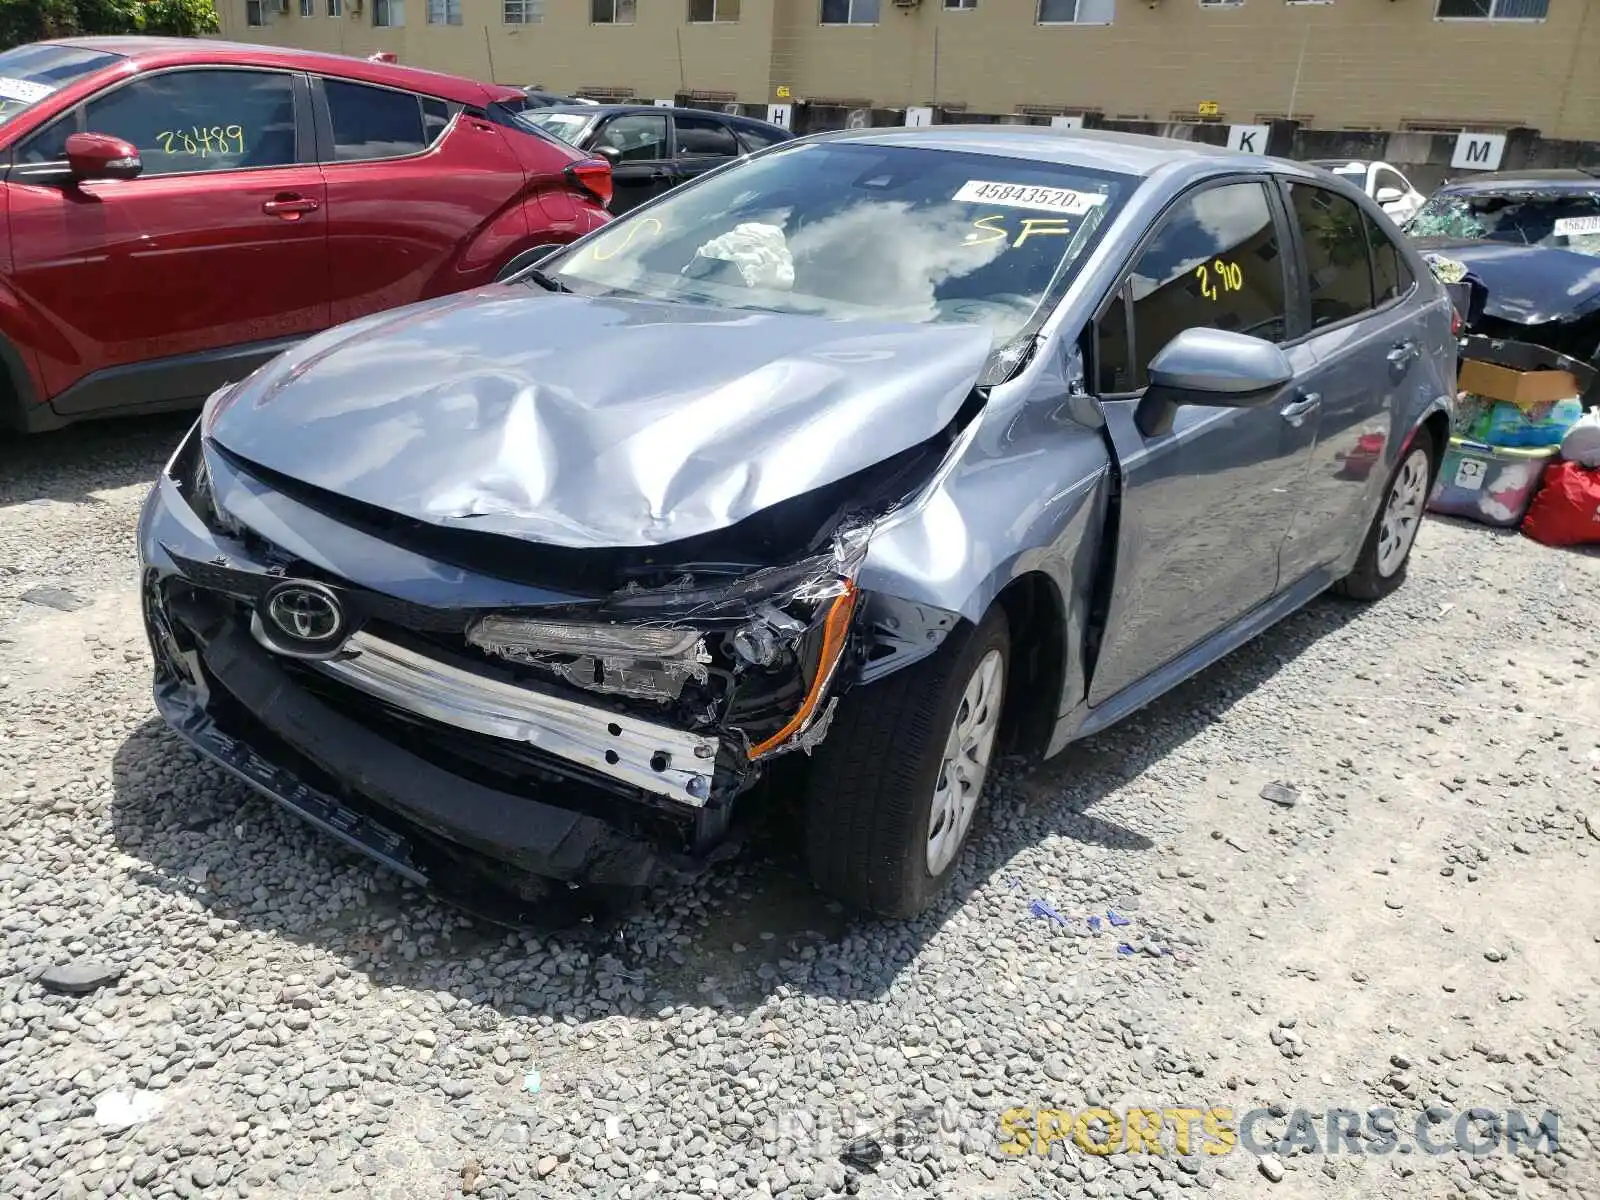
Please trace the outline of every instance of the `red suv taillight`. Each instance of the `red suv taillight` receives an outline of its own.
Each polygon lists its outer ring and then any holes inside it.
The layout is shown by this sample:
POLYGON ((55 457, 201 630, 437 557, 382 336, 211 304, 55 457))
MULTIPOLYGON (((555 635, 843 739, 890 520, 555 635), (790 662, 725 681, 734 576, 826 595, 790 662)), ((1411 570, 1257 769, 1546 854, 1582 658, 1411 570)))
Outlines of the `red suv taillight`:
POLYGON ((602 159, 588 159, 569 165, 566 169, 566 175, 578 187, 592 196, 603 206, 609 205, 613 195, 613 178, 610 164, 602 159))

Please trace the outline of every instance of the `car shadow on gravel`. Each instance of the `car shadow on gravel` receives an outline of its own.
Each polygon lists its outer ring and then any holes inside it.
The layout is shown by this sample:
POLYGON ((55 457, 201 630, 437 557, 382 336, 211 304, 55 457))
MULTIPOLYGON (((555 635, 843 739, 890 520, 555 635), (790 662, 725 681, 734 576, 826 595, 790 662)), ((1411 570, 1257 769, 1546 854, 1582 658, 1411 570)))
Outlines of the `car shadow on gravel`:
POLYGON ((1322 599, 1129 719, 1032 770, 1009 764, 1000 772, 992 802, 1002 818, 980 824, 955 888, 917 920, 890 925, 854 917, 813 891, 804 873, 793 788, 776 785, 742 852, 693 881, 659 885, 618 916, 583 922, 558 932, 520 933, 459 913, 280 812, 270 802, 223 778, 154 718, 135 731, 114 753, 113 827, 118 846, 142 863, 136 878, 149 889, 190 896, 212 914, 333 954, 380 986, 454 991, 510 1011, 537 1009, 589 1021, 617 1012, 642 1014, 668 1003, 720 1003, 748 1010, 784 987, 838 1000, 869 1000, 884 993, 946 921, 1029 845, 1051 835, 1110 849, 1146 851, 1156 846, 1150 837, 1092 809, 1206 727, 1303 652, 1365 611, 1362 607, 1322 599), (506 983, 506 957, 543 969, 537 998, 506 983), (362 893, 359 903, 328 905, 325 895, 342 880, 362 893), (824 955, 832 964, 826 975, 811 968, 824 955))
POLYGON ((97 421, 37 435, 0 434, 0 507, 42 500, 70 503, 96 502, 93 493, 152 482, 196 416, 191 411, 150 417, 97 421))

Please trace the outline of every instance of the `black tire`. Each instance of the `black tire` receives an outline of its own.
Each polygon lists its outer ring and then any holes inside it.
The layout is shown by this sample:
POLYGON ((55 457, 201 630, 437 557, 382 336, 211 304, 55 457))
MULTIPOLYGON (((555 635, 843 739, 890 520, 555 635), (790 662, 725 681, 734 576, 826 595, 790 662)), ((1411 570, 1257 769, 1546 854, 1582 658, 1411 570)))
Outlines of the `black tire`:
MULTIPOLYGON (((910 917, 924 910, 948 883, 981 812, 984 788, 980 782, 973 815, 948 864, 935 874, 928 869, 929 820, 946 745, 970 681, 990 651, 999 651, 1001 671, 995 705, 1003 704, 1010 663, 1009 633, 1003 612, 996 607, 979 625, 953 635, 935 654, 875 684, 855 690, 842 699, 830 732, 817 749, 805 791, 805 836, 808 867, 818 889, 856 908, 887 917, 910 917)), ((986 764, 991 768, 999 750, 992 747, 986 764)))
POLYGON ((1374 601, 1390 594, 1404 581, 1416 532, 1423 519, 1423 511, 1419 509, 1402 557, 1397 564, 1389 564, 1386 572, 1380 547, 1383 537, 1385 520, 1402 479, 1422 455, 1420 467, 1425 473, 1422 502, 1424 506, 1437 475, 1440 456, 1431 433, 1422 429, 1408 447, 1385 484, 1380 502, 1353 570, 1334 585, 1334 591, 1345 598, 1361 601, 1374 601))

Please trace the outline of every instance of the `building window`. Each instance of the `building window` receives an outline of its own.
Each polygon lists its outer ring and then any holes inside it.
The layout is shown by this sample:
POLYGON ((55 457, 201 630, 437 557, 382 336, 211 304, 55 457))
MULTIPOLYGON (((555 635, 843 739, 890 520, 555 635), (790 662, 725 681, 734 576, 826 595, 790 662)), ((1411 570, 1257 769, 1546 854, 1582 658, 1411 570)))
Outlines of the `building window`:
POLYGON ((977 6, 977 0, 944 0, 944 9, 952 11, 967 11, 974 10, 977 6))
POLYGON ((529 24, 542 22, 543 8, 543 0, 503 0, 503 20, 505 24, 529 24))
POLYGON ((266 0, 246 0, 246 22, 249 27, 262 27, 266 25, 264 4, 266 0))
POLYGON ((314 17, 316 14, 316 9, 315 0, 300 0, 299 9, 300 16, 304 18, 314 17))
POLYGON ((461 25, 463 21, 461 0, 428 0, 426 19, 428 24, 443 25, 461 25))
POLYGON ((404 27, 404 0, 373 0, 373 24, 377 27, 404 27))
POLYGON ((636 16, 636 0, 591 0, 591 22, 595 24, 633 24, 636 16))
POLYGON ((1111 24, 1114 18, 1115 0, 1038 0, 1037 21, 1040 25, 1061 24, 1111 24))
POLYGON ((1200 7, 1239 7, 1243 5, 1244 0, 1199 0, 1200 7))
POLYGON ((821 0, 821 25, 875 24, 879 23, 880 0, 821 0))
POLYGON ((738 22, 740 15, 740 0, 689 0, 689 14, 688 19, 690 23, 729 23, 738 22))
POLYGON ((331 18, 342 18, 343 14, 343 0, 327 0, 327 15, 331 18))
POLYGON ((1548 17, 1549 0, 1438 0, 1436 17, 1443 19, 1523 20, 1542 20, 1548 17))

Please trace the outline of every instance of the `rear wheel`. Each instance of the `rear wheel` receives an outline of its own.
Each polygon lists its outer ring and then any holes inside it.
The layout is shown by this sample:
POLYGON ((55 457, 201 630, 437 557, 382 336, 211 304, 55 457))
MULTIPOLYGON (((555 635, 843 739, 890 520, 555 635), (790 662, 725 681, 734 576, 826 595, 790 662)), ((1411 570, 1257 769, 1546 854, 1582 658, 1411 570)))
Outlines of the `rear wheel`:
POLYGON ((1437 470, 1437 459, 1432 437, 1424 431, 1420 433, 1405 453, 1387 483, 1383 501, 1369 530, 1354 570, 1336 585, 1339 593, 1351 599, 1376 600, 1394 591, 1404 579, 1409 559, 1437 470))
POLYGON ((972 828, 996 747, 1009 664, 1009 637, 1003 613, 997 609, 963 637, 952 638, 932 657, 844 698, 829 735, 818 748, 808 782, 805 809, 807 856, 813 880, 821 890, 858 908, 886 916, 908 917, 926 908, 950 881, 972 828))

